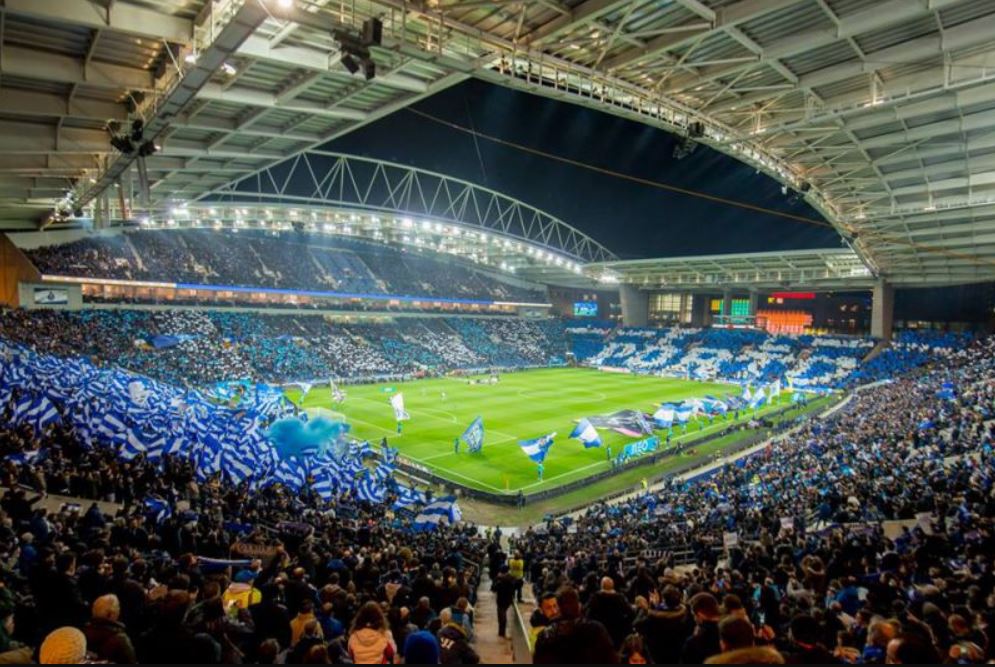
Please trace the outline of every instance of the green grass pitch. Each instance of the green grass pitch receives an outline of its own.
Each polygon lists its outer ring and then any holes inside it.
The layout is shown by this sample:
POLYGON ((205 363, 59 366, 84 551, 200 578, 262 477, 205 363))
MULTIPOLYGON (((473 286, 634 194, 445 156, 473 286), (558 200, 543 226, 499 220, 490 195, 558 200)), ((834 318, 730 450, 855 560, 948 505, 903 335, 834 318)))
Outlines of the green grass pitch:
MULTIPOLYGON (((465 486, 496 493, 535 493, 602 472, 610 468, 605 447, 585 449, 579 441, 567 438, 577 419, 624 409, 640 409, 651 414, 661 402, 677 402, 690 397, 737 395, 742 391, 735 385, 603 372, 584 368, 557 368, 502 374, 498 384, 469 385, 465 378, 441 378, 395 383, 343 386, 348 398, 339 405, 333 404, 328 386, 314 388, 304 400, 304 408, 323 407, 344 415, 355 436, 376 443, 385 435, 391 445, 400 449, 401 456, 426 467, 442 477, 465 486), (547 455, 543 482, 538 482, 536 466, 522 451, 517 441, 537 437, 556 431, 555 443, 547 455), (485 445, 480 453, 454 452, 454 441, 477 415, 484 417, 485 445), (410 420, 403 423, 403 432, 398 436, 386 386, 403 393, 410 420)), ((718 416, 712 426, 703 417, 702 430, 692 422, 685 437, 677 427, 671 444, 723 428, 733 422, 731 415, 727 421, 718 416)), ((610 430, 599 430, 606 446, 610 445, 616 454, 625 443, 636 440, 610 430)), ((299 401, 300 391, 288 390, 288 398, 299 401)), ((786 405, 787 396, 780 398, 780 405, 786 405)), ((743 412, 741 421, 753 416, 743 412)))

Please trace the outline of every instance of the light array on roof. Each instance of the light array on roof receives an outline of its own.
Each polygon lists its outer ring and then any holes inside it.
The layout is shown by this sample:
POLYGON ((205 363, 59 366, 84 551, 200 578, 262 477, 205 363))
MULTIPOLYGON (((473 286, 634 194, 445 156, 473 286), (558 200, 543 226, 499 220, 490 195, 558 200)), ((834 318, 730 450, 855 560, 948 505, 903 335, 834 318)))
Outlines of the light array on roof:
POLYGON ((256 229, 276 232, 293 230, 341 235, 367 239, 382 243, 392 243, 413 246, 416 251, 431 251, 448 254, 512 274, 525 269, 583 274, 583 265, 574 258, 546 247, 492 231, 432 219, 367 211, 289 208, 243 205, 192 206, 187 203, 178 203, 168 209, 165 219, 143 218, 139 221, 142 228, 182 227, 219 229, 229 227, 236 232, 241 229, 256 229))

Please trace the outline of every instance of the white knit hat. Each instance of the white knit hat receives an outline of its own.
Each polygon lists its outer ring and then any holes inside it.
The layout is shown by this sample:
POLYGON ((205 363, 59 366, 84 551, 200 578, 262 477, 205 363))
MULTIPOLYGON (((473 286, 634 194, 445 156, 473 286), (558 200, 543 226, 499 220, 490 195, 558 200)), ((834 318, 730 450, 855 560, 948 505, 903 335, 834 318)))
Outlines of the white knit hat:
POLYGON ((87 648, 85 635, 79 630, 70 626, 66 626, 57 629, 48 634, 41 646, 39 652, 39 664, 80 664, 85 660, 87 648))

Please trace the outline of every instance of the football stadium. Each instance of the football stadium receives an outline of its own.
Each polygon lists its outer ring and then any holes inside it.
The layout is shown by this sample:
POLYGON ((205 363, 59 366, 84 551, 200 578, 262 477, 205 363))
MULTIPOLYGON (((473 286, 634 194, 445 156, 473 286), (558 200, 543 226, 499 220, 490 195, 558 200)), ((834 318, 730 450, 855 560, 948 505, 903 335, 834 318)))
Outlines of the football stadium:
POLYGON ((995 1, 969 0, 0 0, 0 662, 24 664, 594 664, 985 664, 995 654, 995 247, 995 1))

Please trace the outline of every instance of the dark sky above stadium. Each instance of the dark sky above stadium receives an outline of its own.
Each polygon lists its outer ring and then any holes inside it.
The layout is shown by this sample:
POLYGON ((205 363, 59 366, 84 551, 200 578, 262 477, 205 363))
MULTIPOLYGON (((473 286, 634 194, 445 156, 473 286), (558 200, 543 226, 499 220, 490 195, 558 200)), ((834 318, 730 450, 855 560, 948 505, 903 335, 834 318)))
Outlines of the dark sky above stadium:
MULTIPOLYGON (((325 149, 394 161, 462 178, 510 195, 557 216, 606 245, 623 258, 765 251, 839 246, 839 237, 833 229, 668 191, 553 160, 455 129, 405 109, 328 144, 325 149)), ((608 170, 818 220, 822 217, 803 202, 793 204, 782 194, 780 184, 732 158, 703 146, 681 161, 673 159, 674 135, 611 115, 470 79, 419 103, 414 109, 504 140, 608 170)))

